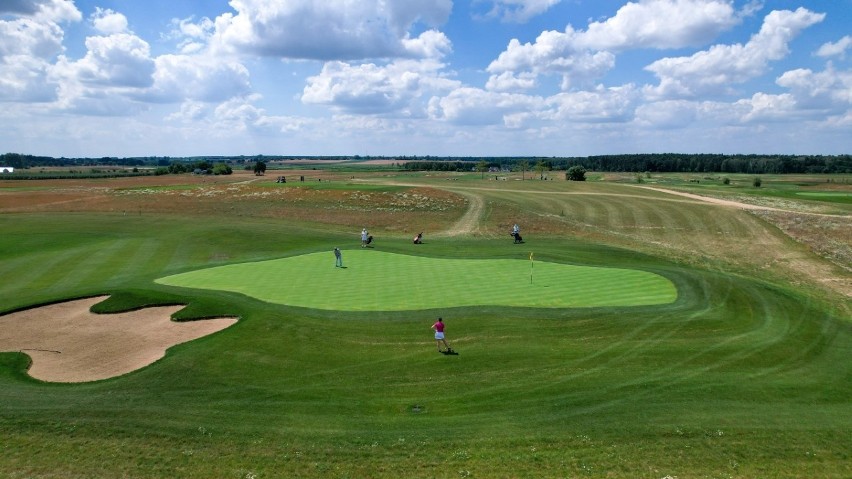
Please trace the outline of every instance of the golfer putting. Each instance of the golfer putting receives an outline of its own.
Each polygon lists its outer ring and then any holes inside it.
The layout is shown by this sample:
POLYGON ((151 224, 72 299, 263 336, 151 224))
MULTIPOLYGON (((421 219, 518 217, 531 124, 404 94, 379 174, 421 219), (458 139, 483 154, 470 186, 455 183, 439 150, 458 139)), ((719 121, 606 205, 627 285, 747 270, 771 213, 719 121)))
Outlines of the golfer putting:
POLYGON ((445 354, 458 354, 454 351, 453 351, 446 341, 445 336, 444 330, 445 326, 440 316, 435 323, 431 327, 435 332, 435 336, 436 344, 438 352, 445 354), (441 343, 445 347, 445 351, 441 349, 441 343))

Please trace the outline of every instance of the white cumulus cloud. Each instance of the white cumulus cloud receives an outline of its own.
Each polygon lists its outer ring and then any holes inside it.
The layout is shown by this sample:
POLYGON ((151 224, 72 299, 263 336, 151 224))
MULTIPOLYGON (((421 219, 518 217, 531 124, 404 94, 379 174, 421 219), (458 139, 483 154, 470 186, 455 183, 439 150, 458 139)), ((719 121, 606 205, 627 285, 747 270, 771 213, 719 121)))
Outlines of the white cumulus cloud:
POLYGON ((48 80, 49 63, 36 57, 21 55, 16 55, 4 57, 0 65, 0 102, 45 102, 52 101, 56 96, 56 85, 51 84, 48 80))
POLYGON ((33 17, 39 21, 58 22, 72 22, 82 20, 82 13, 77 9, 72 0, 3 0, 0 4, 0 14, 7 14, 27 16, 33 17))
POLYGON ((430 116, 434 118, 457 124, 470 125, 495 125, 517 122, 515 115, 543 109, 544 103, 542 97, 520 94, 495 92, 469 87, 461 87, 442 97, 433 97, 430 101, 430 116))
POLYGON ((510 22, 517 22, 522 23, 545 12, 563 0, 493 0, 490 10, 485 15, 486 18, 497 18, 503 21, 510 22))
POLYGON ((395 1, 373 0, 328 0, 320 2, 309 0, 233 0, 229 3, 236 10, 236 14, 229 13, 216 17, 213 41, 215 48, 235 52, 245 52, 256 55, 298 59, 349 60, 376 58, 417 57, 431 52, 423 45, 434 45, 435 33, 426 32, 412 41, 410 33, 413 25, 420 23, 430 26, 438 26, 446 21, 452 8, 452 0, 395 1))
MULTIPOLYGON (((615 55, 606 51, 591 51, 576 47, 576 33, 569 27, 565 32, 547 31, 541 33, 534 43, 521 44, 517 39, 512 39, 504 52, 487 67, 487 71, 495 76, 490 81, 492 86, 506 87, 505 81, 501 81, 500 75, 509 71, 516 77, 530 79, 531 75, 521 76, 525 72, 533 75, 532 77, 542 74, 558 74, 563 76, 563 88, 566 89, 572 83, 584 83, 601 77, 615 65, 615 55)), ((502 80, 509 79, 505 75, 502 80)))
POLYGON ((547 98, 546 104, 553 110, 545 115, 548 119, 566 122, 587 123, 598 123, 625 122, 633 119, 635 110, 640 98, 640 93, 632 84, 623 86, 606 88, 601 85, 590 91, 563 92, 547 98))
POLYGON ((522 90, 529 90, 534 88, 538 85, 536 74, 531 72, 523 72, 516 74, 510 71, 505 71, 497 75, 491 75, 485 86, 486 90, 502 92, 522 90))
POLYGON ((186 100, 215 103, 234 97, 242 97, 250 93, 251 89, 249 71, 245 66, 238 62, 224 58, 220 59, 204 55, 177 55, 170 54, 157 57, 155 61, 156 68, 153 74, 153 86, 144 95, 152 101, 171 102, 186 100))
POLYGON ((21 56, 49 59, 62 52, 64 33, 60 26, 52 22, 40 22, 27 18, 21 18, 7 21, 0 20, 0 59, 21 56))
POLYGON ((201 18, 197 23, 193 17, 171 20, 172 30, 165 38, 178 40, 178 47, 181 53, 189 54, 198 52, 206 48, 215 31, 215 25, 214 21, 207 17, 201 18))
POLYGON ((48 79, 58 85, 57 90, 58 98, 53 107, 82 114, 111 116, 132 114, 147 108, 132 97, 140 91, 153 85, 154 61, 151 57, 149 44, 135 35, 123 33, 106 36, 93 36, 86 39, 87 54, 79 60, 73 60, 62 55, 49 69, 48 79))
POLYGON ((739 23, 745 13, 734 10, 731 0, 642 0, 638 2, 630 2, 620 8, 614 16, 604 21, 590 23, 587 30, 578 30, 569 25, 562 31, 544 31, 532 42, 522 43, 517 39, 511 39, 505 51, 486 68, 493 77, 488 81, 491 88, 504 90, 512 86, 511 79, 524 78, 525 82, 514 82, 519 87, 529 87, 529 75, 521 76, 522 71, 535 76, 545 74, 557 74, 562 76, 562 89, 592 85, 615 66, 616 53, 626 50, 644 48, 670 49, 704 44, 739 23))
POLYGON ((71 2, 55 0, 17 0, 0 3, 0 14, 6 13, 5 18, 0 16, 0 101, 29 102, 43 102, 53 100, 56 95, 56 85, 48 82, 48 71, 54 58, 63 52, 64 31, 58 22, 71 21, 80 21, 81 15, 71 2))
POLYGON ((109 34, 124 33, 128 31, 128 22, 125 16, 110 9, 104 9, 97 7, 90 19, 94 28, 101 33, 109 35, 109 34))
POLYGON ((751 98, 738 101, 738 106, 748 107, 748 112, 743 115, 741 119, 745 122, 758 121, 788 121, 792 119, 796 119, 797 109, 795 98, 789 94, 770 94, 759 92, 754 94, 751 98))
POLYGON ((852 36, 847 35, 836 42, 829 42, 822 45, 815 54, 821 57, 826 57, 837 56, 845 59, 845 52, 852 46, 852 36))
POLYGON ((365 114, 387 114, 391 113, 404 116, 420 116, 424 115, 420 100, 434 94, 444 93, 460 85, 457 81, 447 78, 442 74, 443 64, 434 60, 398 60, 387 65, 378 65, 371 63, 355 65, 343 62, 327 62, 319 74, 308 79, 301 98, 304 103, 326 105, 340 111, 365 114))
POLYGON ((657 102, 650 102, 640 105, 636 110, 636 119, 637 123, 644 126, 653 128, 672 129, 685 128, 696 120, 698 116, 698 107, 695 102, 684 100, 666 100, 657 102))
POLYGON ((144 87, 149 86, 153 83, 154 61, 151 57, 149 44, 136 35, 123 33, 106 36, 98 36, 88 37, 85 41, 87 52, 83 59, 72 61, 64 57, 60 58, 54 68, 59 76, 75 79, 82 83, 90 85, 122 87, 144 87))
POLYGON ((766 16, 760 31, 745 44, 715 45, 708 50, 698 52, 688 57, 670 57, 657 60, 645 68, 661 79, 659 85, 648 89, 647 93, 652 97, 665 98, 689 97, 706 93, 728 93, 731 85, 742 83, 765 73, 769 62, 781 59, 789 53, 788 45, 802 30, 823 20, 824 14, 815 13, 803 8, 793 11, 774 11, 766 16))
POLYGON ((630 2, 619 9, 616 15, 602 22, 591 23, 586 31, 577 37, 578 44, 587 48, 602 50, 621 50, 637 48, 652 48, 667 49, 701 45, 713 40, 718 35, 739 23, 740 19, 729 0, 641 0, 637 2, 630 2))
POLYGON ((786 72, 776 80, 777 84, 788 89, 800 108, 817 109, 834 113, 843 112, 848 113, 852 112, 852 70, 837 71, 830 65, 823 72, 814 72, 809 69, 797 69, 786 72))

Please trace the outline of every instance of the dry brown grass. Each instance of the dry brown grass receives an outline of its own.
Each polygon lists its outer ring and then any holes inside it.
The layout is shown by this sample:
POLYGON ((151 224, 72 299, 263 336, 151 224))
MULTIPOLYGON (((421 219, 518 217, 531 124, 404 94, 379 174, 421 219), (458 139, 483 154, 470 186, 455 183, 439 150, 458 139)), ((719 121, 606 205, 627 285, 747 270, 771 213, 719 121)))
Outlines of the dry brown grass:
POLYGON ((71 212, 107 212, 123 214, 174 214, 278 218, 283 220, 322 224, 334 229, 358 231, 365 226, 374 231, 389 234, 411 234, 421 231, 437 231, 445 229, 462 215, 466 208, 466 199, 461 195, 428 187, 412 187, 399 191, 377 191, 352 189, 315 189, 310 186, 348 181, 350 175, 311 171, 304 183, 291 180, 309 172, 286 172, 291 182, 284 184, 273 183, 276 175, 257 177, 252 174, 238 174, 226 176, 167 175, 163 176, 89 180, 54 180, 0 183, 0 213, 71 212))

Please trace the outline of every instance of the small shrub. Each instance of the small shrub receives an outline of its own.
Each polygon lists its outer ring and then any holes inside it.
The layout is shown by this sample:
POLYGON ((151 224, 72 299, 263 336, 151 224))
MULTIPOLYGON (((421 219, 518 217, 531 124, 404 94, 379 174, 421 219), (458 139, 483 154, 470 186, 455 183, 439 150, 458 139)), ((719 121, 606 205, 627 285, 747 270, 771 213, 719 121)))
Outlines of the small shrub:
POLYGON ((212 172, 215 175, 228 175, 232 174, 232 168, 224 163, 218 163, 213 167, 212 172))
POLYGON ((730 183, 730 179, 728 177, 724 177, 726 178, 723 178, 723 184, 725 185, 729 185, 730 183))
POLYGON ((586 171, 582 166, 577 165, 569 168, 566 173, 566 179, 572 181, 585 181, 585 177, 586 171))
POLYGON ((752 185, 757 188, 761 187, 762 183, 761 178, 759 177, 755 177, 752 182, 752 185))

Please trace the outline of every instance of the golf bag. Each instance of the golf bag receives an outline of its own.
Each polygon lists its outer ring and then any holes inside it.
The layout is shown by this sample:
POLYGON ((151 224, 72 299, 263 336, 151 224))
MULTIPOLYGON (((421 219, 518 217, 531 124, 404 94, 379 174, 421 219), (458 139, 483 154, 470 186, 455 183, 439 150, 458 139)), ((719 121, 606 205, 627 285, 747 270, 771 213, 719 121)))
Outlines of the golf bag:
POLYGON ((513 237, 515 245, 516 244, 524 242, 520 234, 515 232, 511 232, 510 235, 513 237))
POLYGON ((372 235, 369 235, 367 238, 366 244, 368 245, 372 243, 373 237, 372 235))

